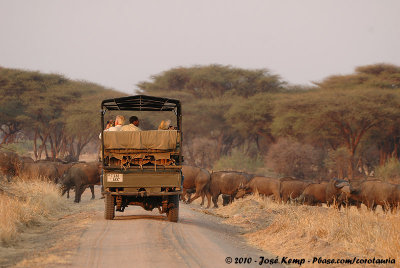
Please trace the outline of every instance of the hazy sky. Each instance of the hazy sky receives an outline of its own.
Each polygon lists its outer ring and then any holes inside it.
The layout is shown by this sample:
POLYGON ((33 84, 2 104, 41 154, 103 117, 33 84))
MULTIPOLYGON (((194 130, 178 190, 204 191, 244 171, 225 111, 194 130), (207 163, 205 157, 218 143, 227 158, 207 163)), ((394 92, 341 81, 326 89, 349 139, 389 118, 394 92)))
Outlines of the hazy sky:
POLYGON ((5 67, 60 73, 70 78, 87 80, 128 93, 134 93, 137 82, 149 80, 151 76, 178 66, 220 64, 249 69, 266 68, 291 83, 304 84, 321 80, 331 75, 352 73, 356 66, 385 62, 400 65, 400 0, 394 0, 240 0, 144 0, 140 1, 128 0, 87 1, 81 0, 0 0, 0 66, 5 67))

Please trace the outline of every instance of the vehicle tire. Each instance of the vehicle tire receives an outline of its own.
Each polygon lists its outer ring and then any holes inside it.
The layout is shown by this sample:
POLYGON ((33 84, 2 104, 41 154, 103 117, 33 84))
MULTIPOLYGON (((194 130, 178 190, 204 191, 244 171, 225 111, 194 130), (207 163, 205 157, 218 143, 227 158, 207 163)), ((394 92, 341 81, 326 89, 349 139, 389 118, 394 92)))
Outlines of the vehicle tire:
POLYGON ((115 213, 114 196, 110 195, 111 194, 106 194, 105 197, 105 209, 104 216, 106 220, 113 220, 115 213))
POLYGON ((179 195, 173 195, 169 197, 169 205, 173 205, 168 209, 167 214, 168 221, 173 222, 178 222, 179 216, 179 195))

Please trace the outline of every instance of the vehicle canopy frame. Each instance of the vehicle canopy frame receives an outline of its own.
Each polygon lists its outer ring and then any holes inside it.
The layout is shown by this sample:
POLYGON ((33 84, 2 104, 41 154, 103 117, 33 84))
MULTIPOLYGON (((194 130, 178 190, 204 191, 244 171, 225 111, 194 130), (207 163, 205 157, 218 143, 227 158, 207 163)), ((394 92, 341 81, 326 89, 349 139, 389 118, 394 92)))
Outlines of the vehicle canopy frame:
MULTIPOLYGON (((182 127, 182 114, 181 103, 179 100, 167 98, 158 97, 143 95, 137 95, 131 96, 103 100, 101 104, 101 127, 102 125, 101 133, 105 127, 105 123, 104 116, 107 111, 172 111, 175 113, 177 120, 177 130, 181 131, 182 127)), ((102 160, 104 166, 104 135, 101 135, 102 152, 102 160)), ((179 158, 182 159, 182 156, 180 152, 179 158)))

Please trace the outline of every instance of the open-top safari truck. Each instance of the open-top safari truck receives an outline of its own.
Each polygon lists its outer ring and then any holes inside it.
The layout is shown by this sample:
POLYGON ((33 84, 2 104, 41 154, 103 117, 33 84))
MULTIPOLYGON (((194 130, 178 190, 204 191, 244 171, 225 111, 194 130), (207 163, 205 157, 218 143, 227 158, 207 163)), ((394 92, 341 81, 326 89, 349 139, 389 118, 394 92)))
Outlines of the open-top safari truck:
POLYGON ((182 157, 181 152, 182 144, 181 125, 182 127, 181 105, 179 100, 141 95, 103 100, 101 106, 101 119, 102 129, 105 129, 105 112, 114 111, 122 112, 129 111, 140 111, 155 112, 159 111, 174 112, 176 116, 176 129, 170 130, 124 131, 103 131, 101 136, 103 169, 102 184, 105 197, 105 219, 110 220, 114 218, 116 210, 123 212, 128 205, 142 206, 146 210, 152 210, 157 207, 160 213, 166 213, 169 221, 177 222, 179 215, 179 196, 182 192, 182 157))

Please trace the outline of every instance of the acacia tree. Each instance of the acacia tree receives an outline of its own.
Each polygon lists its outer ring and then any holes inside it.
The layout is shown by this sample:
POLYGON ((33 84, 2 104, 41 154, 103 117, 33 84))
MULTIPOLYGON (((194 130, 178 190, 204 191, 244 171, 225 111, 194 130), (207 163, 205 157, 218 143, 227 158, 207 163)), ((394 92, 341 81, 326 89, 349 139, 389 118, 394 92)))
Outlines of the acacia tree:
POLYGON ((209 65, 205 66, 197 66, 185 68, 184 67, 174 68, 157 75, 152 76, 152 82, 143 82, 138 84, 140 92, 155 95, 169 96, 171 91, 184 92, 189 94, 195 98, 209 98, 221 97, 229 92, 232 95, 248 97, 261 92, 276 92, 282 89, 285 85, 278 75, 272 75, 268 70, 264 69, 249 70, 220 65, 209 65))
MULTIPOLYGON (((16 134, 24 130, 28 134, 33 130, 35 133, 35 145, 37 137, 41 137, 42 141, 41 149, 46 149, 44 144, 47 142, 48 133, 51 129, 50 120, 57 118, 57 109, 52 109, 53 105, 48 105, 49 99, 49 89, 55 85, 64 83, 68 80, 59 75, 46 75, 35 72, 31 72, 1 68, 0 96, 2 96, 0 113, 1 117, 1 128, 4 132, 4 142, 14 142, 16 134)), ((35 154, 37 155, 36 145, 35 147, 35 154)))
POLYGON ((261 149, 258 142, 260 137, 264 139, 269 143, 275 143, 275 138, 271 132, 271 125, 273 120, 274 104, 277 94, 275 93, 259 93, 248 98, 238 97, 232 99, 233 104, 224 115, 231 127, 235 130, 245 139, 252 139, 256 142, 258 149, 261 149))
MULTIPOLYGON (((372 64, 374 65, 369 65, 357 67, 354 73, 349 75, 341 75, 331 76, 316 84, 322 89, 331 91, 342 90, 362 89, 369 88, 379 91, 384 89, 391 90, 395 94, 400 88, 400 67, 395 65, 387 64, 372 64)), ((393 157, 400 158, 400 153, 399 149, 400 143, 400 117, 394 117, 390 120, 386 120, 386 124, 382 125, 378 128, 371 129, 367 136, 366 147, 376 146, 379 150, 379 161, 381 165, 385 164, 388 158, 393 157)))
POLYGON ((94 123, 99 126, 98 113, 101 99, 111 97, 117 97, 125 94, 106 89, 100 86, 82 81, 72 81, 60 75, 0 68, 0 132, 2 136, 1 143, 14 142, 17 134, 22 133, 33 140, 34 148, 33 148, 35 159, 41 159, 43 152, 46 157, 56 158, 72 154, 72 158, 77 160, 81 151, 99 132, 98 127, 94 128, 94 123), (79 131, 75 131, 73 125, 81 123, 79 131), (76 119, 78 113, 80 121, 76 119))
POLYGON ((0 67, 0 132, 2 136, 0 142, 0 146, 6 143, 10 143, 15 141, 16 136, 22 129, 24 121, 26 121, 27 117, 25 111, 26 107, 23 100, 22 95, 25 89, 21 83, 18 78, 21 73, 17 71, 0 67))
POLYGON ((100 126, 100 104, 103 99, 119 97, 125 96, 124 94, 110 90, 105 90, 98 87, 97 85, 85 82, 81 82, 79 83, 81 90, 85 88, 84 95, 80 97, 78 101, 72 103, 66 107, 63 112, 63 116, 65 130, 61 149, 60 153, 64 154, 68 153, 68 160, 77 161, 85 146, 86 146, 91 142, 99 143, 99 134, 102 130, 100 126))
POLYGON ((400 100, 399 92, 391 90, 361 89, 354 89, 352 90, 321 90, 299 94, 290 95, 286 100, 282 100, 277 106, 275 115, 276 119, 273 124, 273 134, 283 136, 296 136, 304 138, 312 138, 328 141, 334 149, 340 146, 347 148, 349 154, 348 171, 349 177, 353 179, 355 163, 355 157, 358 147, 365 136, 372 130, 383 126, 390 123, 398 117, 400 100))
POLYGON ((371 88, 380 89, 400 89, 400 67, 395 65, 387 64, 374 64, 372 65, 360 66, 355 69, 355 73, 347 75, 336 75, 330 76, 320 82, 315 83, 318 87, 327 90, 333 90, 342 89, 346 90, 353 89, 371 88))
POLYGON ((231 123, 235 116, 234 112, 242 107, 233 109, 230 117, 225 116, 226 112, 230 110, 231 106, 246 100, 256 94, 268 92, 280 92, 286 84, 276 75, 272 75, 266 69, 249 70, 219 65, 210 65, 206 66, 195 66, 187 68, 175 68, 154 76, 151 82, 143 82, 138 85, 141 93, 151 95, 176 98, 182 100, 184 117, 183 124, 185 143, 184 148, 188 161, 194 165, 196 159, 203 159, 205 155, 210 158, 197 164, 204 166, 212 166, 214 161, 227 154, 235 147, 255 138, 239 134, 239 129, 231 123), (212 146, 212 151, 205 149, 212 146), (204 146, 197 146, 200 142, 204 146))

